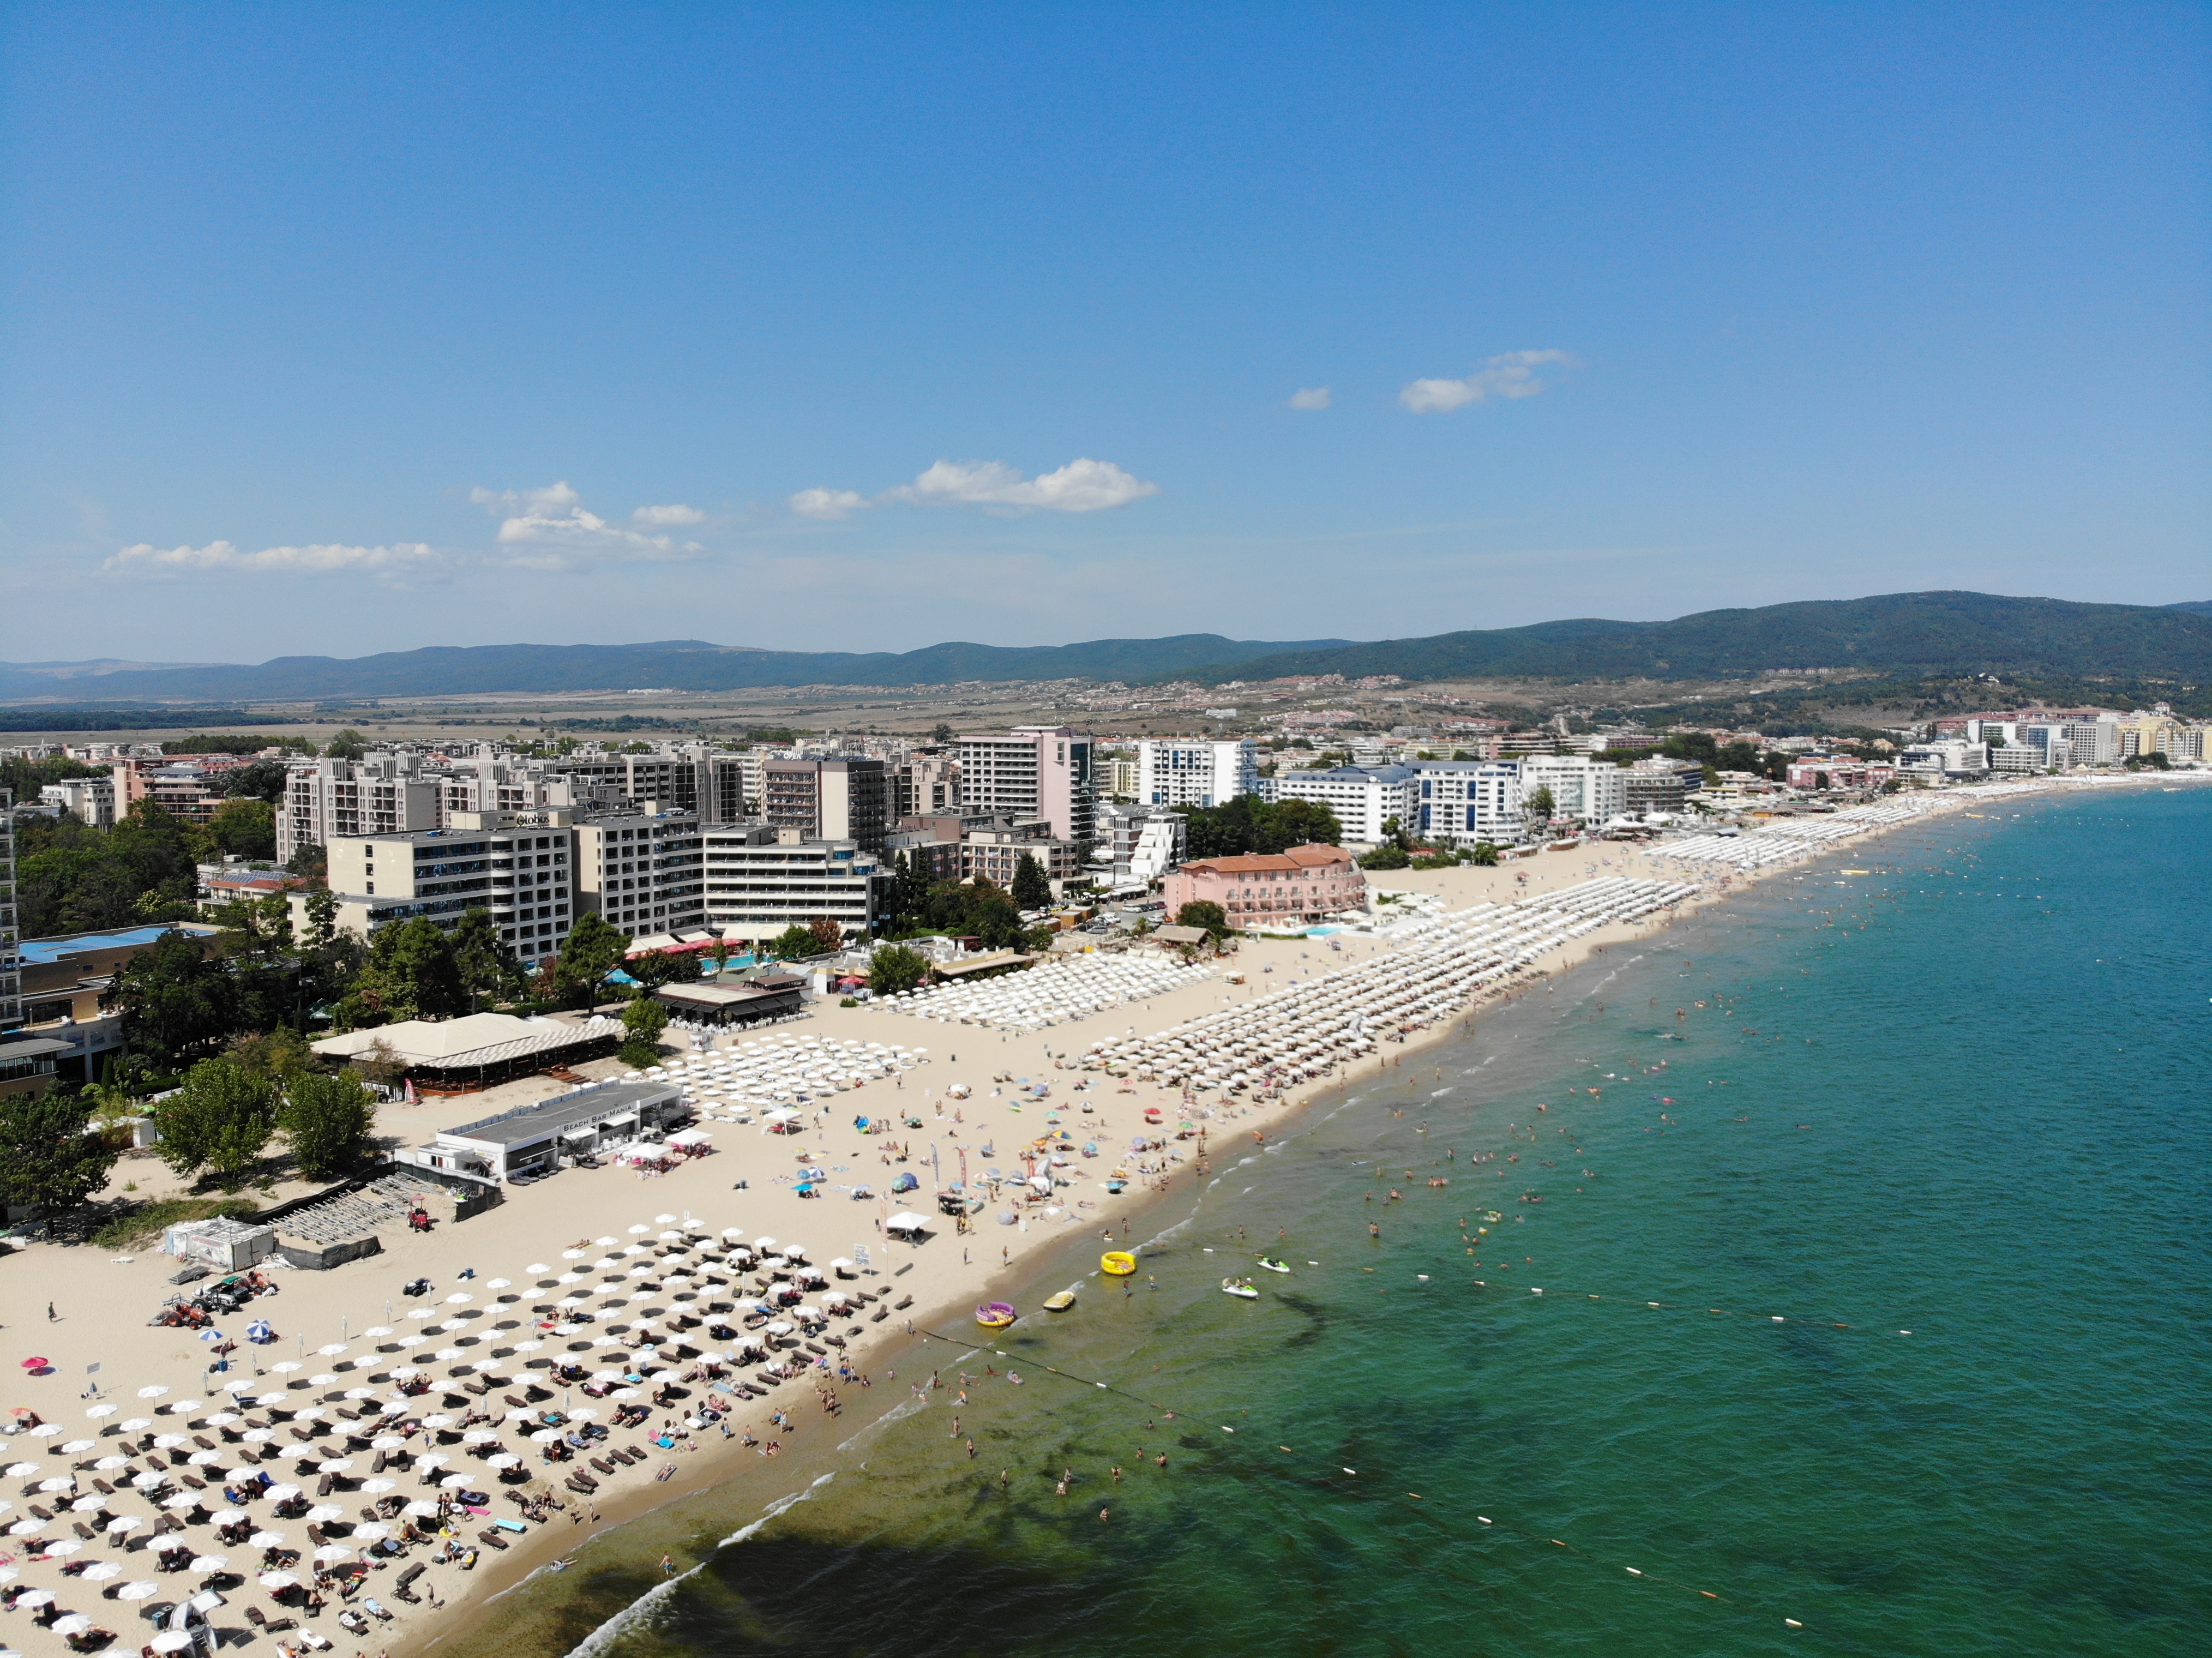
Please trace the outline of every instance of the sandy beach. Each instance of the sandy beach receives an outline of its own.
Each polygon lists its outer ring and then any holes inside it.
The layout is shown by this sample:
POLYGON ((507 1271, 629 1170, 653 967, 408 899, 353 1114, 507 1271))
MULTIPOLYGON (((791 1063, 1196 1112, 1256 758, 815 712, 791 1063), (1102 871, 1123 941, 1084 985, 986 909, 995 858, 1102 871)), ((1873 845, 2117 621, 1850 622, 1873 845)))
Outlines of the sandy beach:
MULTIPOLYGON (((4 1540, 12 1582, 52 1590, 59 1612, 88 1614, 124 1652, 151 1638, 143 1607, 184 1600, 207 1573, 158 1573, 146 1523, 118 1541, 85 1519, 163 1512, 127 1483, 135 1473, 163 1472, 179 1493, 207 1471, 204 1507, 222 1506, 220 1469, 244 1469, 219 1388, 245 1375, 283 1400, 270 1428, 310 1428, 286 1413, 320 1406, 315 1434, 265 1464, 275 1479, 304 1484, 295 1468, 347 1457, 325 1537, 341 1548, 364 1504, 370 1452, 346 1448, 348 1394, 391 1394, 410 1350, 370 1331, 410 1332, 410 1310, 436 1306, 451 1361, 416 1360, 455 1387, 471 1363, 504 1361, 487 1395, 433 1389, 412 1406, 449 1416, 452 1426, 422 1430, 449 1462, 394 1473, 392 1495, 419 1499, 456 1471, 492 1494, 491 1519, 522 1515, 460 1435, 465 1409, 485 1412, 532 1477, 520 1488, 563 1506, 467 1570, 432 1564, 401 1600, 390 1586, 428 1551, 370 1571, 363 1590, 394 1615, 356 1636, 337 1625, 338 1597, 312 1616, 276 1604, 256 1580, 260 1549, 219 1546, 200 1514, 180 1509, 194 1547, 229 1556, 213 1622, 223 1642, 270 1653, 296 1637, 266 1633, 246 1614, 295 1618, 341 1651, 413 1652, 470 1626, 490 1599, 601 1529, 705 1487, 750 1481, 763 1504, 793 1490, 806 1466, 905 1395, 891 1377, 909 1322, 972 1331, 972 1308, 1085 1231, 1144 1238, 1144 1212, 1164 1191, 1188 1190, 1205 1153, 1273 1126, 1344 1082, 1391 1066, 1492 1003, 1790 865, 1753 872, 1696 872, 1629 847, 1595 843, 1484 868, 1398 872, 1371 877, 1380 916, 1407 907, 1390 895, 1423 894, 1451 912, 1559 892, 1597 878, 1697 884, 1674 908, 1570 938, 1454 1011, 1267 1100, 1211 1095, 1196 1108, 1175 1087, 1076 1072, 1074 1057, 1096 1042, 1147 1034, 1276 993, 1289 981, 1387 960, 1419 939, 1393 936, 1242 940, 1209 978, 1037 1032, 1012 1032, 820 1002, 809 1020, 750 1037, 800 1035, 927 1050, 913 1068, 835 1096, 795 1135, 710 1121, 714 1152, 653 1177, 616 1167, 566 1170, 476 1218, 425 1234, 384 1232, 382 1254, 325 1272, 278 1271, 279 1291, 237 1316, 268 1318, 277 1339, 234 1356, 248 1368, 210 1375, 208 1348, 186 1332, 149 1327, 179 1263, 147 1248, 125 1259, 88 1248, 34 1243, 4 1261, 17 1366, 10 1400, 60 1430, 9 1437, 3 1526, 55 1517, 4 1540), (741 1435, 788 1446, 787 1457, 767 1458, 713 1425, 647 1441, 710 1397, 697 1383, 607 1442, 645 1452, 584 1497, 562 1484, 582 1460, 548 1468, 502 1418, 558 1343, 524 1350, 562 1289, 548 1265, 585 1240, 617 1239, 604 1254, 650 1266, 662 1232, 685 1225, 802 1243, 816 1264, 867 1250, 873 1272, 836 1283, 879 1298, 829 1327, 848 1344, 807 1376, 734 1403, 724 1421, 741 1435), (994 1202, 964 1237, 944 1217, 919 1244, 884 1237, 880 1200, 855 1201, 836 1188, 917 1174, 916 1210, 960 1169, 1015 1164, 1055 1109, 1103 1151, 1059 1171, 1071 1181, 1005 1226, 994 1202), (1206 1131, 1152 1151, 1153 1185, 1121 1150, 1144 1133, 1148 1107, 1206 1131), (801 1198, 793 1181, 802 1153, 827 1170, 827 1197, 801 1198), (136 1601, 108 1598, 125 1585, 152 1581, 159 1592, 136 1601), (1012 1097, 1018 1078, 1051 1087, 1048 1099, 1012 1097), (1139 1176, 1117 1197, 1103 1183, 1117 1165, 1139 1176), (64 1573, 95 1561, 120 1565, 103 1579, 64 1573), (894 1119, 890 1133, 860 1133, 857 1116, 894 1119), (825 1413, 818 1387, 841 1396, 843 1418, 825 1413), (56 1558, 39 1552, 50 1541, 79 1547, 56 1558), (838 1360, 875 1384, 839 1379, 838 1360), (432 1287, 412 1298, 401 1287, 421 1277, 432 1287)), ((411 1140, 562 1086, 533 1078, 490 1093, 387 1108, 380 1127, 411 1140)), ((6 1645, 40 1658, 68 1649, 26 1609, 15 1616, 6 1645)), ((175 1185, 160 1164, 131 1158, 115 1175, 156 1195, 175 1185)), ((539 1409, 609 1408, 555 1382, 527 1402, 539 1409)), ((650 1280, 632 1317, 687 1310, 650 1280)), ((691 1310, 753 1297, 706 1283, 691 1310)), ((662 1383, 689 1376, 694 1360, 672 1352, 662 1383)), ((681 1336, 696 1351, 725 1346, 696 1327, 681 1336)), ((303 1523, 266 1520, 306 1552, 303 1523)), ((486 1517, 460 1528, 471 1546, 486 1517)))

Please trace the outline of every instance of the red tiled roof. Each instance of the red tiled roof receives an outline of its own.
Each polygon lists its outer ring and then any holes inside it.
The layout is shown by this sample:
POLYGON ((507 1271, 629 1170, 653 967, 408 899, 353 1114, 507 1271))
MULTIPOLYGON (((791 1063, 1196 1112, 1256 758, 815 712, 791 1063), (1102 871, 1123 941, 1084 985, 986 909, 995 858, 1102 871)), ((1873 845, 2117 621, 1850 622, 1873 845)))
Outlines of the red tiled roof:
POLYGON ((1320 844, 1310 844, 1291 848, 1284 854, 1243 854, 1194 861, 1182 866, 1187 871, 1205 871, 1225 874, 1270 872, 1292 872, 1337 864, 1350 865, 1352 857, 1339 847, 1320 844))

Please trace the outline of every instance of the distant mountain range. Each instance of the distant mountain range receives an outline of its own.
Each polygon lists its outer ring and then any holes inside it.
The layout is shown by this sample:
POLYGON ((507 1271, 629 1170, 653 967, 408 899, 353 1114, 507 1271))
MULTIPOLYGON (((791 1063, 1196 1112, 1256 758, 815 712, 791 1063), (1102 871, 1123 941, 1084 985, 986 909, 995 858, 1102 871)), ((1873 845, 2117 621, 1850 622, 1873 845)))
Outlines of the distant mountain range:
POLYGON ((711 691, 829 683, 884 686, 973 681, 1140 680, 1191 675, 1265 656, 1324 651, 1346 646, 1347 641, 1241 641, 1202 633, 1147 641, 1109 640, 1056 647, 1007 647, 951 641, 903 653, 786 653, 687 640, 623 646, 519 645, 428 648, 354 659, 289 656, 256 665, 205 665, 148 668, 69 664, 0 665, 0 700, 54 698, 70 701, 217 700, 225 702, 645 689, 711 691))
POLYGON ((1587 619, 1374 642, 1236 641, 1209 634, 1023 648, 950 642, 903 653, 788 653, 683 641, 622 646, 505 646, 436 647, 352 659, 288 657, 258 665, 0 664, 0 701, 241 703, 392 696, 660 689, 720 691, 827 683, 885 687, 982 681, 1194 679, 1205 683, 1311 675, 1397 675, 1405 678, 1706 679, 1787 669, 1848 668, 1912 674, 1986 672, 2004 676, 2212 678, 2212 600, 2151 608, 1940 591, 1708 611, 1656 623, 1587 619))
POLYGON ((1784 669, 1844 668, 1922 674, 1984 672, 2027 677, 2179 676, 2197 683, 2212 677, 2212 601, 2158 607, 2092 604, 1958 592, 1934 592, 1706 611, 1659 623, 1577 620, 1276 654, 1205 673, 1212 680, 1323 673, 1396 674, 1413 681, 1452 678, 1664 679, 1729 677, 1784 669))

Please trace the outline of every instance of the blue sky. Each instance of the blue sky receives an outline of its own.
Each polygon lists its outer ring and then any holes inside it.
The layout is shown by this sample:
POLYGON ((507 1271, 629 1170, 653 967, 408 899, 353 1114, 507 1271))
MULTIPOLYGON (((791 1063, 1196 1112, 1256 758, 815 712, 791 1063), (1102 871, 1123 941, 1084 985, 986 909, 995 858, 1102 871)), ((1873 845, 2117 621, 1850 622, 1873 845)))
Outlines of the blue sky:
POLYGON ((1246 638, 1368 637, 1947 586, 2146 604, 2209 597, 2207 13, 2201 6, 15 6, 3 15, 0 557, 13 623, 0 659, 246 659, 453 644, 699 638, 787 648, 908 648, 951 637, 1011 644, 1212 630, 1246 638))

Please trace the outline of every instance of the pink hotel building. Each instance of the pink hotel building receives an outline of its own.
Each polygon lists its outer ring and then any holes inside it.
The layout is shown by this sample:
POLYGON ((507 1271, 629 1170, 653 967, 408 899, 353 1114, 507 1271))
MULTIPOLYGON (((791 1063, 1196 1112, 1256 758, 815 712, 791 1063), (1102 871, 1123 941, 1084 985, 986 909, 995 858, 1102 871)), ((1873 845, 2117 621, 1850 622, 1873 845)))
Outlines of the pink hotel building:
POLYGON ((1335 913, 1367 908, 1367 882, 1349 853, 1334 845, 1310 844, 1296 847, 1281 854, 1251 854, 1209 859, 1186 864, 1165 876, 1164 895, 1167 915, 1173 918, 1186 902, 1206 901, 1219 904, 1232 928, 1322 923, 1335 913))

